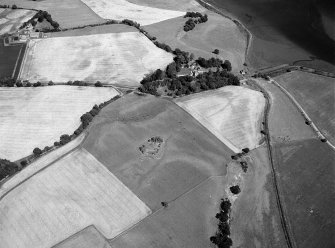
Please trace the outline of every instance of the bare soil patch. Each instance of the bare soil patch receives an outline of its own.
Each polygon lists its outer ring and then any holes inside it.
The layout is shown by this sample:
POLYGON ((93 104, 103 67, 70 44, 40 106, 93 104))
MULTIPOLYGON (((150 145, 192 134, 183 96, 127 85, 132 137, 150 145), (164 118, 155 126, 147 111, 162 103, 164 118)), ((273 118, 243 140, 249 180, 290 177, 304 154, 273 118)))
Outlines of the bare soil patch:
POLYGON ((276 81, 289 91, 307 113, 312 120, 331 143, 335 143, 335 79, 314 74, 297 71, 284 74, 275 78, 276 81))
POLYGON ((15 10, 11 9, 0 9, 0 35, 2 35, 6 33, 12 33, 18 30, 21 25, 25 22, 29 20, 36 13, 35 11, 18 9, 15 10))
POLYGON ((194 0, 168 0, 170 1, 162 0, 127 0, 128 2, 144 6, 153 7, 157 8, 174 10, 187 12, 191 11, 195 12, 196 11, 202 11, 203 9, 200 4, 196 3, 198 2, 194 0))

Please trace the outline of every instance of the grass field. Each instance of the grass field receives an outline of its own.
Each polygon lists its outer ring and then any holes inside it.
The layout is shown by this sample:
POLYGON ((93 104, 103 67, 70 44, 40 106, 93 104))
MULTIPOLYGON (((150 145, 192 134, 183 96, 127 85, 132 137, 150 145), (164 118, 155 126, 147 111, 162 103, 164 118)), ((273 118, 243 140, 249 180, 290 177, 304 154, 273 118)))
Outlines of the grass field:
POLYGON ((0 116, 1 120, 0 127, 0 134, 1 138, 0 149, 0 157, 12 160, 16 160, 26 156, 30 155, 35 147, 43 148, 48 145, 52 145, 63 134, 72 134, 76 128, 80 126, 80 116, 91 109, 95 104, 99 104, 117 95, 117 91, 112 88, 76 87, 68 86, 54 86, 50 87, 28 88, 0 88, 0 116))
POLYGON ((167 1, 163 0, 126 0, 129 2, 134 4, 157 8, 174 10, 179 11, 186 11, 184 12, 191 11, 201 11, 204 9, 194 0, 171 0, 167 1))
POLYGON ((310 127, 305 124, 305 120, 302 115, 299 111, 286 95, 275 85, 271 84, 267 81, 263 80, 257 80, 262 87, 269 93, 271 100, 270 117, 269 122, 270 134, 273 142, 285 142, 310 139, 316 137, 316 135, 310 127))
POLYGON ((256 148, 259 144, 261 137, 260 131, 261 129, 261 119, 265 105, 265 100, 262 94, 256 91, 241 87, 231 86, 227 86, 218 90, 206 92, 178 99, 176 103, 188 112, 197 120, 215 135, 224 143, 235 152, 241 152, 241 149, 248 147, 250 149, 256 148))
POLYGON ((111 248, 111 247, 108 243, 108 242, 98 230, 93 226, 89 226, 78 233, 74 235, 62 242, 52 247, 53 248, 111 248))
POLYGON ((107 19, 121 20, 125 19, 129 19, 137 22, 143 25, 147 25, 169 19, 184 15, 186 12, 168 10, 157 8, 148 7, 131 3, 125 0, 81 0, 88 6, 96 13, 101 17, 107 19))
POLYGON ((30 164, 25 168, 8 180, 4 181, 0 186, 0 198, 1 198, 10 191, 17 186, 22 183, 41 170, 42 170, 59 159, 66 154, 77 147, 85 139, 85 134, 80 135, 80 136, 63 146, 58 148, 57 149, 46 154, 36 160, 30 164))
POLYGON ((21 25, 28 20, 37 12, 29 10, 24 10, 18 9, 20 10, 4 9, 0 9, 0 35, 2 35, 6 33, 12 33, 18 30, 21 25))
MULTIPOLYGON (((53 0, 41 1, 19 0, 15 0, 15 4, 19 7, 31 9, 35 9, 48 11, 51 14, 52 18, 60 24, 60 28, 70 28, 75 27, 92 24, 97 24, 105 21, 97 15, 80 0, 59 0, 55 1, 53 0)), ((12 5, 14 0, 0 0, 0 4, 7 4, 12 5)))
POLYGON ((335 197, 334 169, 335 153, 329 146, 315 139, 286 143, 278 143, 275 147, 275 158, 278 175, 282 190, 282 196, 288 218, 294 237, 297 247, 304 247, 308 248, 321 247, 334 247, 335 243, 333 235, 335 228, 335 217, 334 213, 335 197))
POLYGON ((150 209, 139 199, 87 151, 81 149, 72 153, 45 170, 39 173, 11 192, 0 203, 0 217, 1 221, 0 238, 2 245, 7 248, 38 248, 50 247, 89 226, 94 225, 105 236, 110 239, 136 223, 150 213, 150 209))
POLYGON ((164 68, 173 60, 173 56, 163 50, 158 48, 148 39, 142 34, 138 32, 127 32, 123 33, 115 33, 70 37, 62 37, 34 40, 30 41, 26 59, 21 70, 20 79, 27 79, 32 82, 43 81, 66 82, 70 80, 82 80, 94 83, 98 80, 104 83, 132 86, 137 86, 144 75, 159 68, 164 68))
MULTIPOLYGON (((11 46, 4 46, 3 39, 0 39, 0 58, 6 58, 4 59, 0 59, 0 78, 7 77, 11 77, 15 68, 18 58, 18 56, 23 54, 24 53, 25 45, 11 46)), ((18 72, 18 66, 16 69, 17 69, 18 72)))
POLYGON ((144 27, 146 31, 153 36, 157 37, 158 40, 169 45, 174 49, 176 48, 193 53, 197 57, 211 58, 217 56, 212 53, 215 49, 219 49, 220 53, 218 57, 224 60, 227 59, 232 63, 233 70, 236 71, 241 68, 245 60, 245 52, 247 44, 247 40, 245 36, 236 25, 235 23, 230 20, 212 12, 206 11, 208 15, 208 20, 206 23, 198 24, 192 31, 186 32, 182 29, 187 19, 180 17, 168 20, 155 24, 144 27))
POLYGON ((335 79, 309 73, 306 73, 298 71, 287 73, 276 77, 275 80, 288 90, 299 103, 317 126, 330 142, 335 143, 335 79))

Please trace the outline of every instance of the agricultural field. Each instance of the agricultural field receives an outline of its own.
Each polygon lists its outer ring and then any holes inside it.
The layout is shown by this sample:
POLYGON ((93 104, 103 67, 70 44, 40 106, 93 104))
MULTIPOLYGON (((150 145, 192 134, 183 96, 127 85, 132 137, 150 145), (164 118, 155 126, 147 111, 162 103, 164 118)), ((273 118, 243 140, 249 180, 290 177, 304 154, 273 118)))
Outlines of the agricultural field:
POLYGON ((0 118, 1 116, 0 131, 1 140, 0 147, 0 157, 8 159, 13 161, 30 155, 35 147, 43 148, 48 145, 52 145, 63 134, 72 134, 76 128, 80 126, 80 116, 91 109, 95 104, 99 104, 108 100, 117 95, 118 93, 115 89, 111 88, 82 87, 68 86, 53 86, 51 87, 25 88, 0 88, 0 118))
POLYGON ((227 86, 217 90, 197 94, 178 99, 176 103, 188 112, 197 120, 232 150, 237 153, 242 149, 247 147, 251 149, 257 148, 261 140, 261 121, 265 105, 265 100, 263 96, 260 92, 241 87, 233 86, 227 86))
POLYGON ((208 20, 206 23, 198 24, 192 31, 186 32, 183 29, 184 25, 188 18, 179 17, 143 27, 151 35, 156 37, 159 41, 170 45, 172 49, 178 48, 182 50, 187 51, 194 54, 196 58, 199 57, 209 58, 218 56, 217 57, 223 60, 229 60, 232 65, 233 71, 237 72, 242 68, 245 61, 245 55, 247 44, 247 37, 233 21, 218 14, 203 9, 204 13, 208 15, 208 20), (212 53, 215 49, 219 49, 219 55, 215 55, 212 53))
POLYGON ((334 213, 335 197, 334 169, 335 153, 327 144, 323 143, 316 139, 309 139, 311 140, 298 141, 286 143, 279 143, 274 146, 276 167, 282 191, 282 197, 295 242, 298 247, 314 248, 315 247, 334 247, 333 231, 335 230, 335 217, 334 213))
POLYGON ((6 33, 12 33, 18 30, 21 25, 32 17, 33 17, 36 12, 35 11, 18 9, 17 10, 7 9, 1 9, 0 7, 0 35, 2 35, 6 33))
POLYGON ((302 140, 307 140, 312 138, 316 138, 316 134, 313 132, 312 128, 306 125, 304 117, 287 96, 283 93, 279 87, 266 81, 261 79, 255 80, 270 94, 271 103, 269 125, 271 138, 273 142, 286 142, 302 140))
POLYGON ((121 85, 126 86, 138 86, 141 79, 148 73, 159 68, 164 69, 169 63, 173 61, 173 55, 168 53, 163 50, 158 48, 148 39, 142 34, 138 32, 127 32, 123 33, 112 33, 70 37, 58 37, 52 38, 31 40, 29 44, 26 58, 23 63, 20 75, 20 79, 25 79, 31 82, 52 80, 56 83, 78 80, 87 81, 94 84, 98 80, 104 83, 121 85))
POLYGON ((102 18, 107 19, 119 20, 128 19, 135 21, 142 25, 148 25, 159 22, 169 19, 184 15, 186 12, 179 11, 175 11, 163 9, 144 6, 131 3, 125 0, 81 0, 102 18))
POLYGON ((80 145, 85 138, 85 134, 81 134, 80 136, 66 144, 44 155, 33 162, 28 166, 12 177, 7 180, 4 180, 0 185, 0 200, 13 189, 21 184, 37 173, 53 163, 67 154, 80 145))
POLYGON ((22 61, 26 46, 25 44, 14 46, 4 46, 4 43, 3 38, 0 38, 0 58, 7 58, 5 59, 0 59, 0 78, 7 77, 12 77, 15 73, 16 78, 19 71, 20 65, 22 61))
POLYGON ((333 78, 297 71, 286 73, 275 78, 274 79, 292 94, 292 95, 298 102, 310 117, 312 120, 320 130, 331 143, 335 143, 335 79, 333 78))
POLYGON ((7 248, 40 248, 50 247, 57 244, 72 235, 91 225, 95 226, 106 238, 111 239, 138 222, 150 213, 150 209, 119 180, 88 152, 83 149, 78 149, 46 169, 40 172, 9 193, 0 203, 0 217, 1 221, 0 238, 2 245, 7 248))
POLYGON ((172 10, 189 12, 190 11, 202 11, 203 9, 199 3, 195 0, 171 0, 167 1, 163 0, 127 0, 128 2, 139 5, 163 9, 167 9, 172 10))
POLYGON ((90 226, 75 234, 67 239, 56 245, 51 248, 111 248, 111 247, 108 243, 108 242, 98 230, 93 226, 90 226))
MULTIPOLYGON (((32 9, 44 10, 51 14, 53 20, 59 23, 61 29, 67 28, 71 28, 81 26, 92 24, 97 24, 102 23, 105 21, 97 15, 80 0, 65 0, 49 1, 51 0, 43 1, 19 0, 15 0, 15 4, 19 7, 23 8, 32 9)), ((0 0, 0 4, 9 4, 10 6, 13 4, 13 0, 0 0)))

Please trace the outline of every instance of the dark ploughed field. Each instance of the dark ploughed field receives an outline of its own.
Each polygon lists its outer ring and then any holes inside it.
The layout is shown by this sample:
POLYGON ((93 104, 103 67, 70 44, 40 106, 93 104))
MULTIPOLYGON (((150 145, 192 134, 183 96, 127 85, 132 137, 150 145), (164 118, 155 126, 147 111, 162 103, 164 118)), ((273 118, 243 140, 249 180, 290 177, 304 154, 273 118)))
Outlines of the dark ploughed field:
MULTIPOLYGON (((320 1, 308 0, 304 1, 292 0, 208 0, 208 2, 222 9, 226 10, 241 21, 253 34, 253 40, 248 59, 251 66, 258 69, 281 64, 296 62, 296 64, 303 65, 322 70, 335 72, 335 53, 334 49, 335 41, 331 39, 326 29, 326 26, 322 24, 321 12, 318 12, 319 6, 323 6, 327 4, 327 9, 334 9, 335 2, 326 0, 320 1), (310 61, 312 56, 316 60, 310 61)), ((327 19, 327 27, 329 28, 331 22, 335 23, 334 17, 327 19)))
POLYGON ((25 50, 26 45, 10 46, 4 46, 3 39, 0 39, 0 59, 1 57, 0 64, 0 78, 7 77, 11 77, 17 60, 19 55, 19 53, 20 57, 17 64, 16 71, 14 76, 17 77, 23 57, 25 50), (20 50, 21 50, 21 54, 20 54, 20 50))

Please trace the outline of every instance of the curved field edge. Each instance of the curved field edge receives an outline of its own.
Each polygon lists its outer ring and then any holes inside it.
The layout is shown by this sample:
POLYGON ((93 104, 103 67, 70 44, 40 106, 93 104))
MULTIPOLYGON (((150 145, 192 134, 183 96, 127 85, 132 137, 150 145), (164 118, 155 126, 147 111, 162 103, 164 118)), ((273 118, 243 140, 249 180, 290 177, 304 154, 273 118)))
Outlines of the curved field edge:
POLYGON ((8 248, 13 247, 49 247, 90 225, 95 225, 101 233, 110 239, 132 226, 149 214, 151 210, 119 180, 88 152, 84 149, 78 149, 55 163, 18 187, 0 201, 0 213, 4 229, 0 233, 1 240, 8 248))

